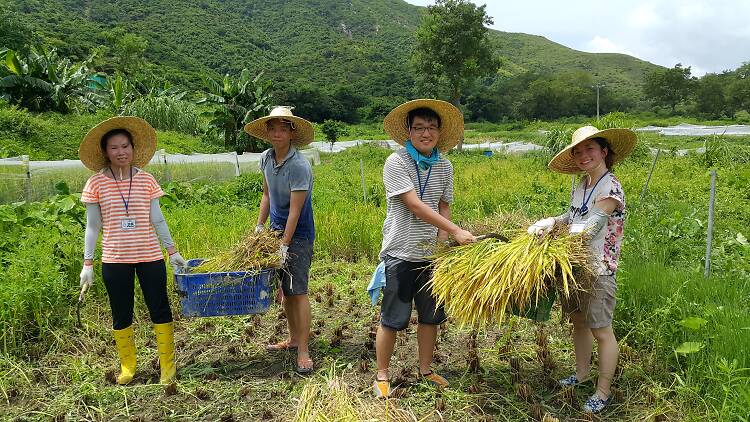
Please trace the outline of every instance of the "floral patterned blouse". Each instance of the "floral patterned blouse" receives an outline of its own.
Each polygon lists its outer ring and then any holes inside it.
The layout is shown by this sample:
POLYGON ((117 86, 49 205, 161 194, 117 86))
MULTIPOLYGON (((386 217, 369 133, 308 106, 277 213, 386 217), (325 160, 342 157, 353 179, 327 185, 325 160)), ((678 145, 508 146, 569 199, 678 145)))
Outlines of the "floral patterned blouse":
POLYGON ((587 188, 588 177, 584 177, 572 193, 569 211, 570 220, 569 221, 570 227, 586 223, 593 207, 596 202, 608 198, 614 198, 619 203, 609 217, 608 224, 592 237, 589 245, 592 255, 594 267, 600 275, 614 275, 617 270, 623 236, 623 229, 625 213, 625 201, 624 192, 619 180, 609 171, 591 188, 587 188))

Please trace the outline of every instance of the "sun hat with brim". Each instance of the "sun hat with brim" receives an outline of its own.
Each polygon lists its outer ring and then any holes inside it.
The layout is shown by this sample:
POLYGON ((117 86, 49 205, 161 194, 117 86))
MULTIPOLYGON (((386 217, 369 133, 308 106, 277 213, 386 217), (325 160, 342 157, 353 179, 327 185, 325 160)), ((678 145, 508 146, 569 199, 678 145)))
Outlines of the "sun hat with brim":
POLYGON ((314 139, 314 129, 312 124, 308 121, 300 117, 294 116, 290 107, 284 106, 278 106, 273 108, 268 116, 265 116, 247 123, 244 127, 245 132, 250 135, 270 142, 270 138, 267 132, 267 128, 266 123, 270 120, 275 119, 279 119, 293 123, 293 129, 291 143, 296 146, 303 146, 311 143, 314 139))
POLYGON ((98 171, 110 164, 101 147, 101 139, 108 132, 115 129, 125 129, 131 134, 133 143, 133 158, 132 165, 136 167, 144 167, 152 158, 156 150, 156 131, 149 123, 139 117, 129 116, 120 116, 105 120, 89 130, 83 139, 79 147, 79 156, 82 163, 92 171, 98 171))
POLYGON ((459 109, 450 103, 441 100, 431 99, 416 99, 402 104, 393 109, 384 119, 384 128, 387 134, 396 142, 402 145, 409 139, 409 131, 407 125, 407 116, 410 111, 420 108, 427 108, 432 110, 439 116, 441 121, 440 128, 440 135, 437 147, 440 152, 447 152, 458 144, 464 135, 464 120, 463 115, 459 109))
POLYGON ((637 139, 636 133, 629 129, 620 128, 616 128, 600 130, 593 126, 585 126, 576 130, 572 135, 571 143, 561 151, 549 162, 548 167, 554 171, 567 174, 577 174, 582 172, 575 163, 573 158, 572 151, 575 146, 587 140, 595 138, 602 138, 607 141, 611 150, 614 154, 613 164, 620 162, 632 152, 635 146, 637 139))

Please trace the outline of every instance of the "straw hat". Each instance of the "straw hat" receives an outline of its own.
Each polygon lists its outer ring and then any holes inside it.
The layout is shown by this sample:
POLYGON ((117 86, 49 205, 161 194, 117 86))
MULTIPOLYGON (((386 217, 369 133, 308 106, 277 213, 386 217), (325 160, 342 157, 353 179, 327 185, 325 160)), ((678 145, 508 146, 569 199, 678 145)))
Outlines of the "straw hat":
POLYGON ((446 152, 456 146, 463 137, 464 133, 464 119, 460 110, 452 104, 441 100, 431 99, 417 99, 402 104, 393 109, 384 119, 384 128, 387 134, 396 142, 402 145, 409 139, 409 131, 407 125, 407 116, 410 111, 420 108, 428 108, 436 112, 440 118, 441 122, 441 126, 440 135, 437 147, 441 152, 446 152))
POLYGON ((292 115, 292 107, 286 106, 276 106, 271 111, 269 115, 249 122, 244 127, 245 132, 252 136, 262 139, 266 141, 270 141, 267 131, 266 122, 273 119, 282 119, 293 123, 293 129, 291 143, 296 146, 303 146, 311 143, 314 139, 314 129, 312 124, 308 121, 300 117, 292 115))
POLYGON ((125 129, 132 135, 133 147, 133 158, 132 165, 136 167, 144 167, 152 158, 156 150, 156 131, 149 123, 139 117, 127 116, 121 116, 108 119, 98 124, 94 128, 90 129, 83 139, 79 147, 79 158, 85 166, 95 172, 100 170, 108 165, 108 161, 101 148, 101 138, 108 132, 114 129, 125 129))
POLYGON ((575 131, 572 135, 571 143, 561 151, 549 162, 548 166, 551 170, 568 174, 576 174, 582 172, 573 160, 572 149, 580 143, 593 138, 602 138, 606 139, 612 152, 615 154, 613 164, 620 162, 633 151, 637 138, 636 134, 630 129, 617 128, 600 130, 592 126, 583 126, 575 131))

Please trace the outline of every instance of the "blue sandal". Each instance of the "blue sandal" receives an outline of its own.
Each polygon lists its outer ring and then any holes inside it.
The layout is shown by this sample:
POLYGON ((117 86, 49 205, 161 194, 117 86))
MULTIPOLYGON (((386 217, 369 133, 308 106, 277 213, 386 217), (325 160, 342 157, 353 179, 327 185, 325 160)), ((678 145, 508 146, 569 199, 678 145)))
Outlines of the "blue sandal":
POLYGON ((606 399, 601 399, 596 393, 590 397, 586 402, 583 407, 583 411, 586 413, 598 413, 602 411, 605 407, 611 403, 611 395, 606 399))
POLYGON ((575 374, 559 380, 558 383, 561 387, 568 387, 578 385, 579 381, 575 374))

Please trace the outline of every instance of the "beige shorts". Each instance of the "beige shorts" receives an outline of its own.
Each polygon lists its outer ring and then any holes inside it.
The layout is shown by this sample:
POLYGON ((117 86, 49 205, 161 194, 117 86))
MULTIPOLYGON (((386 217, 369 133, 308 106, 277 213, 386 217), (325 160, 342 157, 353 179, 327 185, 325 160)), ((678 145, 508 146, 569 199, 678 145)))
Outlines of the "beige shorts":
POLYGON ((583 294, 574 294, 569 298, 561 297, 561 303, 564 314, 570 314, 577 311, 582 312, 585 316, 586 325, 590 328, 604 328, 612 325, 613 315, 616 303, 616 296, 617 286, 615 276, 600 275, 595 282, 591 293, 583 294))

